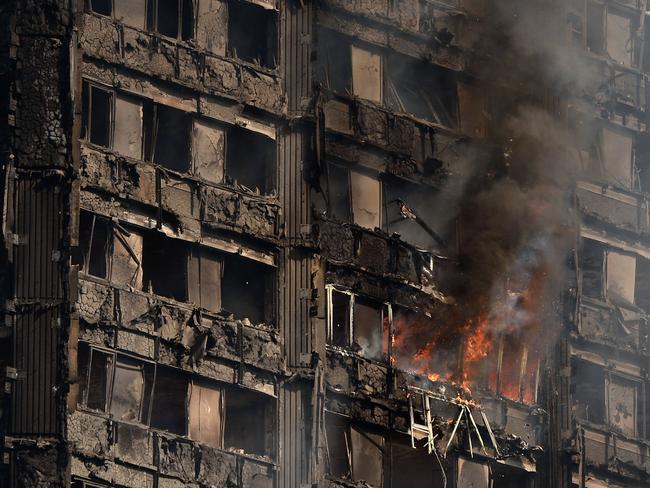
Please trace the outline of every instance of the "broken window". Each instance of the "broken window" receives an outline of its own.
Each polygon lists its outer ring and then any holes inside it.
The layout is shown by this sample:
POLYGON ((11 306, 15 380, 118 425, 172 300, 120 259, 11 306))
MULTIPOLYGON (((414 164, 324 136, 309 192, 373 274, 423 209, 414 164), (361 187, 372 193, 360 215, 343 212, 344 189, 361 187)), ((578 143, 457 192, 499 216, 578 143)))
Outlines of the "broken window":
POLYGON ((188 297, 189 301, 204 309, 216 312, 221 311, 221 291, 222 259, 219 254, 203 247, 195 247, 190 254, 188 264, 188 297))
POLYGON ((439 214, 445 215, 447 212, 432 212, 431 208, 438 208, 444 204, 432 188, 418 185, 394 178, 383 180, 382 187, 384 194, 383 216, 382 221, 384 230, 390 234, 395 233, 400 234, 403 240, 410 243, 419 248, 430 251, 446 247, 446 241, 441 236, 446 227, 454 228, 449 222, 441 221, 439 214))
POLYGON ((115 125, 113 137, 113 149, 122 155, 136 159, 142 159, 143 123, 143 106, 142 102, 134 98, 121 95, 118 94, 115 99, 115 125))
POLYGON ((606 270, 606 285, 607 297, 612 301, 621 304, 634 304, 635 286, 636 262, 635 256, 614 251, 608 249, 607 253, 606 270))
POLYGON ((350 222, 351 207, 350 184, 350 173, 348 169, 334 164, 327 164, 327 171, 325 184, 323 187, 327 193, 326 197, 328 209, 328 216, 332 218, 346 222, 350 222))
POLYGON ((273 447, 275 442, 274 433, 275 402, 272 397, 241 388, 232 387, 225 390, 225 401, 226 417, 224 437, 224 449, 242 449, 247 453, 273 457, 273 447))
POLYGON ((196 175, 205 180, 212 183, 221 183, 223 180, 225 152, 225 133, 224 129, 216 124, 207 121, 199 120, 193 120, 192 154, 194 171, 196 175))
POLYGON ((350 43, 346 38, 335 32, 327 29, 320 29, 318 33, 317 55, 315 73, 315 77, 328 88, 333 91, 343 94, 352 93, 351 85, 352 81, 352 69, 350 56, 345 54, 350 52, 350 43))
POLYGON ((239 319, 247 318, 251 323, 256 324, 264 323, 269 324, 273 322, 273 291, 275 287, 275 269, 252 260, 233 255, 224 255, 223 272, 221 287, 223 309, 233 313, 239 319))
POLYGON ((143 237, 141 233, 132 228, 127 229, 119 224, 113 225, 113 232, 111 262, 111 282, 115 283, 119 285, 128 286, 138 289, 142 289, 142 267, 143 237))
POLYGON ((615 62, 629 67, 636 64, 636 57, 635 32, 638 27, 629 15, 615 8, 611 5, 605 5, 592 1, 588 1, 586 9, 587 35, 586 39, 589 50, 597 54, 605 54, 615 62))
POLYGON ((90 347, 84 343, 80 343, 79 350, 79 374, 84 378, 80 382, 82 389, 81 401, 89 408, 111 414, 115 419, 139 422, 146 422, 146 409, 145 404, 150 395, 153 375, 153 364, 132 359, 127 356, 90 347))
POLYGON ((216 448, 223 447, 223 390, 197 381, 193 381, 190 386, 189 413, 189 434, 191 438, 197 441, 216 448))
POLYGON ((352 424, 348 419, 336 414, 326 413, 325 422, 328 470, 333 477, 340 478, 350 478, 356 482, 364 481, 371 486, 379 488, 383 486, 384 442, 383 436, 352 424))
POLYGON ((107 220, 89 212, 81 211, 79 222, 79 246, 73 251, 72 260, 72 264, 78 265, 81 271, 93 276, 100 278, 107 278, 108 260, 108 254, 107 250, 109 245, 111 233, 111 227, 107 220))
POLYGON ((186 112, 164 105, 155 104, 146 110, 150 117, 145 116, 145 121, 150 122, 150 126, 145 128, 148 139, 146 143, 148 160, 171 170, 181 172, 188 172, 190 164, 190 131, 191 117, 186 112))
POLYGON ((266 67, 274 67, 276 63, 276 50, 277 38, 276 31, 277 17, 276 12, 248 2, 239 0, 234 0, 228 3, 228 44, 231 55, 243 60, 257 63, 266 67))
POLYGON ((359 297, 354 297, 353 326, 353 335, 354 343, 359 346, 361 355, 369 358, 378 360, 385 359, 384 355, 387 354, 387 343, 384 339, 384 321, 388 319, 387 309, 385 305, 359 297))
POLYGON ((147 23, 148 29, 168 37, 176 39, 189 40, 193 38, 194 34, 194 4, 193 0, 148 0, 147 11, 147 23))
POLYGON ((640 410, 640 383, 614 374, 608 374, 606 389, 607 393, 607 414, 609 425, 613 428, 627 436, 636 437, 639 435, 639 425, 637 425, 637 414, 640 410))
POLYGON ((492 483, 491 488, 533 488, 534 475, 524 470, 499 463, 495 463, 491 465, 492 477, 492 483))
POLYGON ((457 487, 486 488, 491 488, 489 465, 460 457, 458 459, 457 482, 457 487))
POLYGON ((259 133, 234 126, 228 131, 227 138, 226 173, 229 177, 244 186, 254 191, 258 189, 263 193, 269 193, 274 189, 276 165, 276 145, 274 140, 259 133))
POLYGON ((588 239, 583 239, 579 256, 582 279, 582 293, 587 296, 598 299, 602 299, 604 290, 603 286, 604 266, 604 248, 601 243, 588 239))
POLYGON ((603 54, 605 47, 605 38, 604 34, 605 18, 605 6, 594 1, 588 1, 586 10, 587 36, 586 40, 588 49, 597 54, 603 54))
POLYGON ((327 325, 328 344, 339 347, 348 347, 353 346, 364 357, 377 360, 387 360, 388 348, 388 337, 390 333, 390 322, 392 318, 391 306, 350 293, 337 290, 331 285, 327 285, 328 312, 327 325))
POLYGON ((188 391, 188 380, 181 374, 180 370, 159 365, 156 370, 156 376, 151 409, 151 415, 150 426, 156 428, 180 435, 185 435, 187 431, 187 415, 186 406, 188 391))
POLYGON ((82 89, 82 108, 83 112, 82 121, 82 137, 92 143, 101 146, 110 147, 111 143, 112 109, 112 92, 90 83, 84 81, 82 89))
POLYGON ((633 145, 633 139, 631 135, 625 132, 608 128, 603 128, 601 135, 600 156, 602 177, 609 183, 624 188, 628 189, 632 187, 633 159, 632 153, 633 145))
POLYGON ((110 412, 114 418, 119 420, 134 421, 140 421, 142 418, 142 414, 144 395, 144 369, 143 365, 131 360, 124 358, 118 356, 113 373, 113 378, 112 393, 110 407, 110 412))
POLYGON ((571 374, 572 408, 576 417, 600 425, 604 424, 605 418, 605 380, 603 368, 593 363, 576 359, 572 359, 571 374))
POLYGON ((636 257, 636 273, 635 280, 634 303, 647 312, 650 312, 650 260, 640 257, 636 257))
POLYGON ((418 448, 413 448, 411 444, 411 439, 407 436, 392 434, 390 449, 391 457, 391 468, 390 473, 391 481, 389 485, 392 488, 410 488, 415 487, 440 488, 444 488, 444 478, 437 462, 433 454, 428 454, 426 447, 418 446, 418 448))
POLYGON ((352 209, 352 214, 354 223, 362 227, 373 229, 380 227, 381 223, 381 184, 377 177, 373 176, 354 170, 350 170, 350 189, 352 209))
POLYGON ((458 102, 457 98, 456 75, 451 71, 431 64, 425 61, 408 58, 407 56, 394 56, 387 61, 386 72, 386 92, 385 97, 387 106, 393 110, 408 113, 416 117, 450 127, 456 127, 458 102))
POLYGON ((112 16, 112 0, 87 0, 90 10, 101 15, 108 16, 112 16))
POLYGON ((338 347, 348 347, 351 343, 351 329, 352 303, 352 296, 350 293, 340 292, 330 287, 328 297, 330 301, 329 308, 330 312, 328 316, 328 333, 329 343, 338 347))
POLYGON ((379 103, 382 103, 382 55, 370 51, 354 45, 350 46, 351 51, 352 81, 352 90, 354 94, 359 97, 379 103))
POLYGON ((630 18, 608 10, 606 20, 606 42, 607 54, 616 62, 628 66, 632 66, 633 54, 633 45, 632 24, 630 18))
POLYGON ((158 232, 152 231, 144 234, 142 248, 143 290, 180 301, 187 301, 187 278, 188 244, 181 241, 169 238, 158 232))
POLYGON ((328 163, 324 189, 328 193, 325 197, 330 217, 346 221, 351 221, 362 227, 373 229, 380 227, 381 223, 381 183, 377 176, 328 163))
POLYGON ((370 433, 352 425, 350 428, 350 441, 352 453, 352 478, 356 481, 364 481, 370 485, 376 487, 383 487, 383 461, 384 439, 381 435, 370 433))

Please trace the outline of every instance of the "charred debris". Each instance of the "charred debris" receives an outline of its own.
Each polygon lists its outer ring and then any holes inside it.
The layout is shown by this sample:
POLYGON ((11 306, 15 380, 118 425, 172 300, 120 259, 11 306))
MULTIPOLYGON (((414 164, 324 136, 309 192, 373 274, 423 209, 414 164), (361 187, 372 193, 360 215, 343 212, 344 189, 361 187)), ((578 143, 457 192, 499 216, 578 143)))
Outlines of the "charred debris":
POLYGON ((647 486, 650 474, 650 385, 648 375, 648 313, 650 309, 650 159, 646 112, 650 50, 646 0, 76 0, 9 0, 0 4, 0 138, 2 146, 2 291, 5 305, 0 333, 2 487, 303 488, 309 487, 566 488, 647 486))

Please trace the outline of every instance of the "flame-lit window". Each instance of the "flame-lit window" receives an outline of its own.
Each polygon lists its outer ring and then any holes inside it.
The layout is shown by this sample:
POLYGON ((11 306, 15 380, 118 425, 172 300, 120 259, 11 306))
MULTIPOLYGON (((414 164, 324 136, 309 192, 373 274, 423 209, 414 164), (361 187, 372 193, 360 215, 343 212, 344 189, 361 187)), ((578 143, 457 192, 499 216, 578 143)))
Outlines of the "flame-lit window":
POLYGON ((349 348, 370 359, 387 361, 388 357, 388 347, 389 325, 392 319, 391 305, 387 304, 356 295, 350 292, 335 289, 332 285, 327 285, 328 308, 327 331, 328 343, 336 347, 349 348))
POLYGON ((487 384, 490 390, 497 394, 512 400, 532 404, 537 401, 537 393, 539 385, 540 351, 536 349, 534 344, 525 341, 517 335, 504 335, 498 341, 498 346, 492 350, 483 364, 487 378, 487 384))

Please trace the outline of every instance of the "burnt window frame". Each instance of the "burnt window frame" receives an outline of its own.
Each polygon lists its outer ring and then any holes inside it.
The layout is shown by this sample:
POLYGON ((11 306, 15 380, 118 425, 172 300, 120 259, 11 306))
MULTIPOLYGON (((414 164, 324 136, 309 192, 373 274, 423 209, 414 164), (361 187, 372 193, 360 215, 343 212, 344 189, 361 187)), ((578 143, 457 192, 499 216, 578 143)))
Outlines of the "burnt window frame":
MULTIPOLYGON (((160 0, 143 0, 143 6, 144 10, 142 13, 144 24, 141 29, 151 33, 153 33, 178 41, 193 41, 196 37, 196 30, 198 13, 197 0, 174 0, 178 2, 178 10, 177 29, 176 36, 171 36, 167 34, 160 32, 158 14, 159 4, 160 0), (185 8, 191 8, 191 13, 185 16, 185 8)), ((103 13, 93 8, 93 0, 85 0, 85 10, 97 15, 119 21, 115 14, 115 0, 106 0, 110 7, 110 13, 103 13)))
POLYGON ((78 404, 83 408, 106 416, 118 422, 149 426, 150 420, 150 412, 156 380, 157 363, 134 355, 102 347, 83 341, 79 341, 80 348, 85 348, 86 352, 82 355, 86 358, 86 365, 78 365, 78 370, 85 369, 85 377, 82 394, 78 398, 78 404), (115 371, 120 360, 126 363, 138 364, 141 368, 143 377, 142 396, 138 418, 125 420, 116 418, 111 411, 115 384, 115 371), (104 401, 104 409, 88 406, 88 399, 90 391, 90 381, 93 370, 93 358, 95 354, 101 354, 110 359, 106 363, 104 401))
MULTIPOLYGON (((277 179, 278 163, 278 150, 277 132, 274 126, 273 128, 276 137, 272 137, 259 130, 253 130, 246 127, 247 123, 243 120, 238 123, 237 121, 233 124, 224 124, 217 120, 216 123, 221 125, 224 129, 225 135, 225 142, 223 168, 223 180, 235 181, 236 177, 229 170, 229 166, 238 167, 238 161, 230 161, 233 156, 234 141, 238 132, 244 138, 261 138, 260 141, 269 146, 266 150, 266 157, 270 156, 270 164, 272 167, 265 167, 264 188, 257 187, 262 195, 268 195, 277 191, 278 183, 277 179)), ((237 179, 237 183, 247 187, 253 192, 256 188, 250 188, 237 179)))
POLYGON ((85 9, 88 11, 101 16, 110 18, 114 18, 114 4, 113 0, 106 0, 110 5, 110 13, 107 14, 96 11, 93 7, 93 1, 95 0, 85 0, 84 5, 85 3, 85 9))
POLYGON ((82 81, 82 117, 80 138, 87 143, 100 147, 112 150, 113 142, 113 128, 115 121, 115 91, 113 87, 85 78, 82 81), (109 101, 109 109, 106 115, 107 121, 106 135, 107 139, 106 145, 92 141, 93 109, 93 90, 99 90, 107 93, 109 101))
POLYGON ((323 198, 325 202, 325 211, 328 218, 352 224, 364 229, 373 230, 358 223, 355 214, 355 204, 353 194, 353 173, 375 180, 378 186, 378 204, 376 209, 378 221, 378 225, 376 228, 383 229, 384 225, 384 207, 385 203, 384 180, 384 175, 369 168, 340 161, 328 160, 325 164, 325 170, 323 174, 325 180, 322 184, 323 198), (331 174, 335 171, 340 172, 340 175, 346 174, 347 193, 345 197, 347 209, 347 216, 343 217, 336 214, 339 212, 333 212, 332 198, 331 197, 332 182, 331 174))
POLYGON ((265 69, 274 70, 278 69, 280 37, 279 34, 279 12, 277 8, 267 8, 257 3, 246 0, 227 0, 228 18, 227 22, 226 45, 226 52, 228 56, 242 61, 248 63, 256 64, 265 69), (240 57, 236 50, 231 37, 231 32, 235 31, 234 27, 231 23, 233 18, 232 13, 238 7, 243 10, 250 9, 259 9, 258 15, 266 16, 264 22, 266 23, 265 30, 266 38, 267 36, 265 59, 253 58, 254 59, 240 57))
POLYGON ((80 212, 79 225, 81 226, 83 220, 80 216, 84 215, 91 220, 89 238, 84 249, 83 244, 85 243, 79 240, 75 258, 81 260, 79 271, 86 276, 105 281, 110 282, 111 278, 111 260, 112 242, 114 233, 114 229, 111 221, 107 218, 89 211, 82 209, 80 212), (95 229, 99 221, 101 226, 105 226, 107 231, 107 239, 103 246, 104 260, 103 268, 104 270, 104 277, 91 273, 91 260, 93 249, 93 242, 95 238, 95 229))
POLYGON ((171 36, 167 34, 160 32, 159 17, 159 4, 161 0, 146 0, 146 4, 145 21, 148 31, 165 37, 179 41, 188 41, 196 39, 196 28, 198 11, 196 0, 177 0, 178 10, 177 29, 176 36, 171 36), (184 9, 191 5, 192 11, 190 17, 185 17, 184 9), (186 27, 185 22, 191 20, 191 26, 189 26, 189 32, 185 32, 186 27))
POLYGON ((196 113, 187 111, 170 105, 161 104, 145 97, 143 104, 143 129, 142 133, 143 141, 143 159, 147 162, 173 172, 185 175, 192 175, 194 168, 192 158, 193 120, 197 115, 196 113), (160 162, 156 161, 158 133, 160 129, 161 118, 160 111, 162 106, 162 111, 169 110, 171 114, 173 111, 180 112, 179 116, 183 119, 183 130, 186 132, 182 138, 185 146, 186 166, 186 170, 168 167, 160 162))
POLYGON ((78 378, 83 382, 81 394, 77 397, 77 406, 87 411, 102 415, 116 422, 147 427, 155 431, 164 432, 207 446, 226 451, 225 435, 227 427, 226 411, 229 394, 234 391, 243 391, 245 395, 254 395, 264 400, 264 423, 271 434, 269 442, 264 445, 264 454, 246 452, 244 453, 265 456, 272 460, 276 458, 278 437, 276 432, 278 407, 277 396, 239 385, 216 380, 212 378, 190 374, 185 370, 127 353, 100 346, 81 340, 78 344, 85 362, 78 365, 78 370, 86 373, 78 378), (220 391, 221 427, 220 446, 212 446, 190 435, 190 404, 193 384, 220 391), (163 375, 158 373, 162 367, 167 373, 176 375, 185 385, 185 395, 182 403, 184 408, 181 418, 184 426, 184 433, 178 433, 159 427, 153 426, 152 418, 156 389, 165 386, 158 384, 163 375), (111 410, 113 399, 116 366, 120 359, 124 362, 139 365, 142 369, 143 378, 142 397, 138 419, 120 419, 115 417, 111 410), (95 352, 108 357, 105 379, 104 408, 100 409, 87 406, 93 358, 95 352))
POLYGON ((387 465, 390 465, 390 438, 384 430, 373 425, 360 422, 356 422, 351 418, 343 414, 326 409, 323 416, 325 441, 325 458, 324 460, 326 473, 333 478, 350 480, 356 482, 362 481, 354 478, 355 471, 354 462, 354 446, 352 440, 352 429, 372 443, 373 441, 367 436, 372 435, 381 437, 383 441, 383 446, 376 446, 381 455, 380 462, 383 470, 380 475, 383 485, 389 477, 387 465), (342 432, 345 440, 347 459, 346 466, 348 470, 344 473, 332 473, 332 455, 330 447, 331 441, 328 425, 334 418, 337 423, 337 429, 342 432))
POLYGON ((278 312, 277 307, 277 293, 279 288, 278 277, 278 269, 276 265, 260 260, 247 257, 237 253, 232 253, 221 251, 222 260, 221 293, 221 312, 230 312, 238 319, 248 318, 252 322, 251 317, 247 317, 239 316, 237 311, 227 308, 228 297, 225 291, 227 283, 225 277, 228 272, 228 268, 239 260, 243 260, 253 266, 258 266, 264 269, 264 276, 260 279, 264 281, 262 285, 264 289, 263 304, 263 309, 264 321, 260 323, 273 328, 277 328, 277 316, 278 312))
POLYGON ((634 35, 640 28, 637 14, 632 7, 609 2, 605 2, 594 0, 588 0, 586 3, 585 13, 584 42, 585 48, 595 54, 606 58, 617 65, 629 68, 640 68, 642 63, 641 55, 643 39, 639 38, 634 35), (629 66, 620 63, 616 60, 610 57, 608 51, 607 22, 609 13, 626 18, 630 21, 630 38, 631 46, 629 66), (595 9, 599 10, 595 14, 601 22, 601 26, 596 26, 597 31, 593 30, 593 23, 590 18, 590 9, 595 9), (598 40, 600 45, 594 47, 592 43, 598 40), (599 39, 594 39, 594 33, 599 39))
POLYGON ((364 355, 361 351, 357 353, 359 356, 371 361, 379 362, 383 364, 391 364, 392 352, 393 322, 393 306, 390 302, 378 300, 374 298, 356 293, 333 284, 325 284, 326 294, 326 343, 328 347, 345 350, 350 350, 355 343, 354 326, 355 303, 357 296, 360 301, 371 302, 381 307, 382 338, 381 336, 382 348, 380 356, 385 355, 385 360, 371 357, 364 355), (348 322, 348 328, 345 345, 337 345, 333 343, 334 335, 334 322, 333 293, 339 293, 349 297, 348 322), (387 346, 387 350, 384 350, 384 342, 387 346), (387 329, 383 324, 387 321, 387 329))

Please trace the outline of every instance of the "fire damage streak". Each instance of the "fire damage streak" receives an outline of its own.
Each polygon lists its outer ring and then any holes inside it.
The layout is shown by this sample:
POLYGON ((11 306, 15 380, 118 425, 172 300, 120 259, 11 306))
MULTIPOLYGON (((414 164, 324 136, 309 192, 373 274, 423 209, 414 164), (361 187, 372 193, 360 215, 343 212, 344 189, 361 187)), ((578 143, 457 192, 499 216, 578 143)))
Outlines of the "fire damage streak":
POLYGON ((645 82, 650 69, 650 37, 646 0, 370 0, 46 0, 10 0, 0 5, 0 143, 2 147, 2 288, 4 303, 0 338, 2 487, 272 488, 341 487, 400 488, 578 488, 642 486, 650 482, 650 387, 647 368, 650 258, 648 206, 649 168, 645 82))

